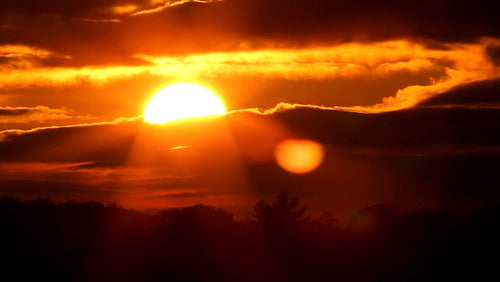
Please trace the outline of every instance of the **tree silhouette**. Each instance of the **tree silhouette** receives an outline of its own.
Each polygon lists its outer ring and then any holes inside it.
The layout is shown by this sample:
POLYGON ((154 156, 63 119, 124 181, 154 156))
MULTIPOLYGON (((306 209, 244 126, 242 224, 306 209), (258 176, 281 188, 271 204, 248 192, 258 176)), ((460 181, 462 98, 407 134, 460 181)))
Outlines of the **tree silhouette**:
POLYGON ((307 205, 300 206, 297 197, 293 196, 289 196, 286 192, 277 195, 271 204, 267 203, 262 199, 255 204, 253 216, 261 226, 270 231, 287 231, 299 222, 305 218, 305 213, 307 209, 307 205))
POLYGON ((283 192, 268 202, 261 200, 254 207, 254 221, 235 221, 232 214, 220 208, 201 204, 175 209, 164 210, 155 215, 147 215, 115 205, 104 205, 96 202, 82 203, 71 202, 55 203, 45 199, 24 202, 14 198, 0 197, 0 242, 7 242, 0 246, 0 269, 3 277, 15 277, 20 281, 246 281, 413 281, 438 280, 487 280, 497 276, 498 260, 493 259, 500 251, 500 204, 492 205, 480 212, 466 217, 458 217, 448 209, 399 211, 387 205, 368 206, 358 211, 347 225, 341 228, 333 227, 333 215, 328 213, 318 219, 306 217, 307 206, 300 205, 297 198, 283 192))

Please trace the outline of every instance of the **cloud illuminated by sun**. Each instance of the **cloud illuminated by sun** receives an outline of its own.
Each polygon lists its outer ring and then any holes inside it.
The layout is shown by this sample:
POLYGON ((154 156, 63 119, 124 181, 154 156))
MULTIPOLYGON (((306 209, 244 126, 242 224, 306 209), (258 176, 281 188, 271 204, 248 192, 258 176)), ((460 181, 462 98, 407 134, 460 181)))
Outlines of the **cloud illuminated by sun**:
POLYGON ((151 4, 156 5, 158 5, 156 7, 148 9, 138 11, 130 15, 133 16, 143 15, 150 14, 160 12, 168 8, 177 6, 182 5, 186 3, 201 3, 205 4, 206 3, 221 2, 224 0, 151 0, 151 4))
POLYGON ((329 79, 341 77, 382 77, 401 72, 440 71, 447 76, 436 80, 430 80, 428 85, 409 85, 395 93, 391 93, 380 103, 374 106, 344 108, 348 110, 370 112, 393 110, 409 107, 426 98, 460 84, 500 76, 500 68, 492 63, 485 50, 493 44, 499 45, 498 40, 485 38, 480 43, 458 44, 448 44, 442 49, 431 49, 421 44, 403 40, 361 44, 354 43, 318 48, 250 50, 179 56, 155 56, 137 53, 134 57, 152 63, 137 66, 75 67, 43 67, 31 62, 50 55, 49 51, 20 46, 0 46, 0 56, 6 58, 11 63, 0 66, 0 87, 39 85, 50 86, 78 84, 88 82, 98 85, 143 74, 152 74, 169 79, 196 80, 200 78, 215 77, 221 78, 260 77, 294 79, 329 79))

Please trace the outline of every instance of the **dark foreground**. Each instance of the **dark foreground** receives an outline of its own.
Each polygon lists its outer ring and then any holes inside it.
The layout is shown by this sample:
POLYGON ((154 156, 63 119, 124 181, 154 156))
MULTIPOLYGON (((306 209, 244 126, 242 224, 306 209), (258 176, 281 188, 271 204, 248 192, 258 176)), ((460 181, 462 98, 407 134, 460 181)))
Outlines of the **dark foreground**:
POLYGON ((337 227, 331 215, 326 214, 317 220, 306 216, 306 207, 299 204, 296 198, 280 193, 272 203, 258 202, 255 207, 254 220, 235 221, 230 213, 210 206, 198 205, 177 210, 165 210, 152 217, 114 205, 106 206, 99 203, 54 203, 47 200, 24 202, 8 197, 0 198, 1 280, 6 281, 451 281, 455 279, 474 281, 497 280, 500 249, 500 205, 490 205, 480 212, 465 218, 459 218, 450 210, 417 210, 402 213, 383 205, 367 207, 359 210, 345 227, 337 227))

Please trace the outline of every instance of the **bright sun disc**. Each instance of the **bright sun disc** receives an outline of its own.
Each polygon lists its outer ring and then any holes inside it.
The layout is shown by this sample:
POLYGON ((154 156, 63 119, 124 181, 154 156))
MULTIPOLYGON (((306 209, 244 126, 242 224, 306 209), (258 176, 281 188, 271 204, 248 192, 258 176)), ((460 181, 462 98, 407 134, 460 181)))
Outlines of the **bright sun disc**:
POLYGON ((195 84, 187 83, 179 83, 167 87, 159 91, 148 103, 144 111, 143 117, 146 122, 154 124, 158 124, 181 119, 205 116, 224 114, 226 113, 225 107, 216 95, 206 88, 195 84))

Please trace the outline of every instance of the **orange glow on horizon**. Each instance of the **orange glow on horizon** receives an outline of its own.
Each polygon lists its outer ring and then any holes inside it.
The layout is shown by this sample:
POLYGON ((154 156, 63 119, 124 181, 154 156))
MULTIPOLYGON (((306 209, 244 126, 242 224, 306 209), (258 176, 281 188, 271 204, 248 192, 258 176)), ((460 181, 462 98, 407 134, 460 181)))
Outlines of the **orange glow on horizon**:
POLYGON ((315 170, 321 163, 323 159, 323 150, 321 145, 311 140, 296 140, 290 139, 279 144, 275 152, 275 157, 278 164, 284 169, 292 173, 299 174, 304 174, 315 170))

